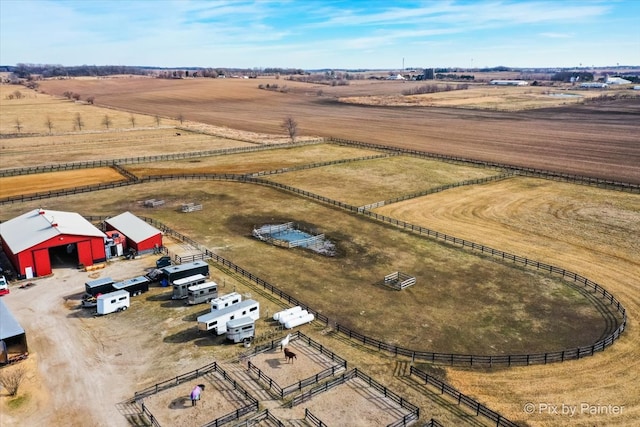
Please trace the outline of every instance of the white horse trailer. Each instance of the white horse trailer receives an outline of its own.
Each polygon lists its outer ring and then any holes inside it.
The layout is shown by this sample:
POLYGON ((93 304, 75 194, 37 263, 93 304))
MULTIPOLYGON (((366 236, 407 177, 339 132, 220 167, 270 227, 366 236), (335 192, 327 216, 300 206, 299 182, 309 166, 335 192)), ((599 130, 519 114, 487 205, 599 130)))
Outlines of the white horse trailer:
POLYGON ((312 322, 314 319, 314 315, 310 313, 296 317, 293 317, 288 320, 283 324, 286 329, 290 329, 300 325, 312 322))
POLYGON ((211 311, 221 310, 222 309, 238 303, 242 301, 242 296, 236 292, 231 292, 233 293, 226 294, 211 300, 211 311))
POLYGON ((190 276, 175 280, 173 283, 173 288, 172 299, 182 299, 187 298, 188 294, 188 287, 205 283, 207 280, 206 276, 202 274, 196 274, 190 276))
POLYGON ((189 305, 193 305, 211 301, 217 297, 218 293, 218 284, 212 281, 200 284, 189 286, 187 292, 187 302, 189 305))
POLYGON ((236 343, 242 342, 246 340, 252 340, 255 335, 255 320, 250 317, 240 317, 242 318, 235 319, 228 321, 226 326, 227 330, 226 334, 226 338, 236 343))
POLYGON ((97 313, 100 315, 104 315, 119 311, 125 311, 130 305, 130 295, 128 291, 124 290, 120 290, 104 294, 97 297, 97 313))
POLYGON ((227 322, 234 319, 244 317, 249 317, 255 320, 259 320, 259 303, 254 300, 245 300, 231 306, 202 315, 197 318, 198 324, 198 329, 202 331, 214 331, 218 335, 224 335, 227 331, 227 322))
POLYGON ((274 313, 273 318, 273 320, 279 321, 281 318, 289 315, 295 313, 302 311, 302 309, 300 306, 296 306, 285 310, 274 313))

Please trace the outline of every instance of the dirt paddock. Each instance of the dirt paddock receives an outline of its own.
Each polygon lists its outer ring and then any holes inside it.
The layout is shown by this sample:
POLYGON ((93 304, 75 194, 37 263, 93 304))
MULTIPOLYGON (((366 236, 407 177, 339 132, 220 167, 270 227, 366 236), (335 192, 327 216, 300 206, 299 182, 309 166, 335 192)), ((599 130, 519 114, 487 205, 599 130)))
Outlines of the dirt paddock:
POLYGON ((307 345, 301 340, 296 340, 291 342, 287 346, 288 349, 296 354, 296 358, 290 361, 286 360, 283 351, 280 347, 253 356, 248 360, 279 386, 285 388, 305 379, 309 378, 323 371, 338 365, 327 356, 321 353, 317 350, 307 345))
POLYGON ((232 382, 225 380, 220 372, 213 371, 190 381, 178 384, 176 386, 152 395, 144 400, 144 404, 162 426, 191 426, 202 425, 224 416, 252 403, 233 388, 232 382), (193 388, 201 384, 205 386, 199 401, 193 407, 190 397, 190 393, 193 388))

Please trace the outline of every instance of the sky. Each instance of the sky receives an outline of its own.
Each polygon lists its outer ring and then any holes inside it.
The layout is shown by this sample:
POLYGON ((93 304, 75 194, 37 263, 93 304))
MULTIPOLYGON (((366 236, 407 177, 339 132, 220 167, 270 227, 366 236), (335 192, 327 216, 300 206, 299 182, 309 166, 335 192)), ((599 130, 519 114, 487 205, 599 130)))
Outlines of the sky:
POLYGON ((500 66, 517 67, 575 67, 640 65, 640 0, 415 0, 352 0, 348 1, 328 0, 136 0, 0 0, 0 65, 32 64, 153 66, 160 67, 263 68, 338 69, 387 69, 449 67, 476 68, 500 66))

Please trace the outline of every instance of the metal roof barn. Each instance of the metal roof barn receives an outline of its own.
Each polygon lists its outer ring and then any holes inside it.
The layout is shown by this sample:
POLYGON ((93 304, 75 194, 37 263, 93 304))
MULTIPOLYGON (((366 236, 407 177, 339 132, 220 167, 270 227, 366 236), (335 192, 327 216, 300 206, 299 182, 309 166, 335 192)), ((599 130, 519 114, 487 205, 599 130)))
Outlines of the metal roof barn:
POLYGON ((107 230, 117 230, 125 236, 127 241, 127 246, 134 249, 139 253, 151 251, 162 246, 162 232, 148 223, 129 212, 125 212, 105 221, 107 230))
POLYGON ((23 354, 27 353, 27 348, 26 333, 1 299, 0 300, 0 364, 4 364, 8 363, 10 353, 16 353, 23 354))
POLYGON ((52 273, 52 265, 69 266, 77 267, 80 265, 89 266, 106 260, 104 243, 107 236, 78 213, 48 210, 36 209, 0 224, 0 235, 2 239, 2 248, 14 267, 19 277, 28 278, 47 275, 52 273))

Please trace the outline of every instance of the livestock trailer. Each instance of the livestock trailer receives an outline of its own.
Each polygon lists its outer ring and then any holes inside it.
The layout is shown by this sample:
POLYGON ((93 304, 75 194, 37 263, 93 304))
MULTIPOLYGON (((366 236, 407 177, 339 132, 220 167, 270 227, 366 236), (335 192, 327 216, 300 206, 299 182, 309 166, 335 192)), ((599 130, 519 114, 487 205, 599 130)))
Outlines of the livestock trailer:
POLYGON ((120 290, 104 294, 97 297, 97 314, 104 315, 118 311, 125 311, 130 305, 130 295, 128 291, 124 290, 120 290))
POLYGON ((184 264, 167 266, 160 269, 162 272, 161 280, 166 280, 167 284, 172 283, 179 279, 198 274, 205 276, 209 276, 209 264, 203 261, 199 260, 184 264))
POLYGON ((187 298, 188 294, 188 289, 189 287, 205 283, 207 282, 207 276, 200 274, 195 274, 195 275, 182 278, 174 281, 173 286, 172 299, 182 299, 187 298))
POLYGON ((251 340, 255 335, 255 320, 250 317, 240 317, 242 318, 233 319, 227 322, 226 329, 227 327, 226 338, 232 341, 237 344, 246 340, 251 340))
POLYGON ((85 285, 85 290, 87 294, 94 297, 100 294, 108 293, 114 290, 112 285, 116 282, 110 277, 102 278, 86 282, 85 285))
POLYGON ((198 329, 202 331, 215 331, 217 335, 221 335, 227 333, 227 322, 234 319, 244 317, 249 317, 255 320, 259 320, 259 303, 254 300, 246 300, 234 305, 199 316, 197 320, 198 322, 198 329))
POLYGON ((149 279, 145 276, 141 276, 129 279, 119 282, 112 285, 114 290, 125 290, 129 292, 131 296, 136 296, 140 294, 149 290, 149 279))
POLYGON ((194 285, 188 287, 187 292, 187 302, 189 305, 193 305, 211 301, 218 296, 218 286, 216 282, 211 281, 203 283, 194 285))
POLYGON ((238 303, 242 301, 242 296, 236 292, 231 292, 233 293, 226 294, 211 300, 211 311, 221 310, 222 309, 238 303))

